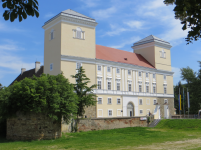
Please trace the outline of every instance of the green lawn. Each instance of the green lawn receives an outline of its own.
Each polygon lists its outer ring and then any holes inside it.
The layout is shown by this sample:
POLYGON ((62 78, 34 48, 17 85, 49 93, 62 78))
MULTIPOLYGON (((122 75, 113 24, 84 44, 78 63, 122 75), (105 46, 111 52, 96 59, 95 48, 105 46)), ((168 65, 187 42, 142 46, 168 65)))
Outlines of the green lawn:
POLYGON ((31 149, 37 150, 41 150, 58 149, 62 150, 69 149, 114 149, 150 149, 158 147, 159 150, 160 148, 164 149, 168 149, 170 148, 175 149, 175 145, 179 149, 201 149, 201 132, 201 120, 192 120, 163 120, 154 128, 138 127, 128 128, 109 130, 93 131, 76 133, 71 133, 63 134, 62 138, 55 140, 31 141, 14 141, 16 142, 6 140, 3 138, 0 139, 0 150, 33 150, 31 149))

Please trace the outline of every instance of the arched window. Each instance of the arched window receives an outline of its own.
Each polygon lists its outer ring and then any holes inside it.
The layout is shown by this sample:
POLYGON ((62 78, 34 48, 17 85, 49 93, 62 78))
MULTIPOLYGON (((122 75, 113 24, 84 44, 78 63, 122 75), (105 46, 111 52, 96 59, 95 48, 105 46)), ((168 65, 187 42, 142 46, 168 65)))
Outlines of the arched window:
POLYGON ((80 27, 75 28, 77 29, 73 29, 73 37, 77 39, 81 39, 84 40, 85 38, 85 32, 83 31, 82 30, 80 27))
POLYGON ((160 53, 161 57, 162 58, 166 58, 166 54, 164 50, 162 48, 162 51, 160 51, 161 55, 160 53))

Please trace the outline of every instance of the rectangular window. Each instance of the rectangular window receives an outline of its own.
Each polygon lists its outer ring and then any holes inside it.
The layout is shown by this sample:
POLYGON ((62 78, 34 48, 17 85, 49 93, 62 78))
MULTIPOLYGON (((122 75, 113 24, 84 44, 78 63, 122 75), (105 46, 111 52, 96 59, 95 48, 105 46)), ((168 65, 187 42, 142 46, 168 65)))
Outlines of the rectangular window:
POLYGON ((128 84, 128 91, 131 91, 131 84, 128 84))
POLYGON ((156 93, 156 88, 157 87, 153 86, 153 93, 156 93))
POLYGON ((155 102, 153 104, 155 105, 157 102, 157 100, 152 101, 155 102))
POLYGON ((142 73, 141 75, 141 72, 138 72, 139 77, 141 77, 142 73))
POLYGON ((143 114, 143 110, 140 110, 140 114, 143 114))
POLYGON ((111 72, 111 67, 107 67, 107 72, 111 72))
POLYGON ((164 75, 164 80, 166 80, 166 75, 164 75))
POLYGON ((110 98, 108 98, 108 104, 112 104, 112 99, 110 98))
POLYGON ((101 89, 101 81, 98 81, 98 89, 101 89))
POLYGON ((76 69, 79 69, 81 67, 81 63, 77 63, 76 65, 76 69))
POLYGON ((150 105, 150 99, 146 99, 146 104, 149 105, 150 105))
POLYGON ((111 82, 108 82, 108 90, 111 90, 111 82))
POLYGON ((119 98, 117 98, 117 104, 121 104, 121 99, 119 98))
POLYGON ((98 98, 98 104, 102 104, 102 98, 98 98))
POLYGON ((146 86, 146 92, 149 93, 149 86, 146 86))
POLYGON ((102 66, 98 65, 98 71, 101 71, 101 67, 102 66))
POLYGON ((139 105, 142 105, 143 104, 142 99, 139 99, 139 105))
POLYGON ((120 73, 120 69, 118 68, 116 68, 116 73, 120 74, 118 73, 120 73))
POLYGON ((108 110, 108 116, 112 116, 112 110, 108 110))
POLYGON ((167 94, 167 89, 168 88, 164 87, 164 94, 167 94))
POLYGON ((142 85, 139 85, 139 92, 142 92, 142 85))
POLYGON ((50 71, 54 70, 53 69, 53 63, 51 63, 50 66, 50 71))
POLYGON ((128 70, 128 75, 131 75, 131 70, 128 70))
POLYGON ((155 74, 153 74, 153 79, 155 79, 155 74))
POLYGON ((146 78, 150 77, 149 76, 148 72, 147 74, 146 72, 146 78))
POLYGON ((117 90, 120 91, 120 83, 117 83, 117 90))
POLYGON ((55 39, 54 38, 54 31, 51 31, 51 40, 55 39))

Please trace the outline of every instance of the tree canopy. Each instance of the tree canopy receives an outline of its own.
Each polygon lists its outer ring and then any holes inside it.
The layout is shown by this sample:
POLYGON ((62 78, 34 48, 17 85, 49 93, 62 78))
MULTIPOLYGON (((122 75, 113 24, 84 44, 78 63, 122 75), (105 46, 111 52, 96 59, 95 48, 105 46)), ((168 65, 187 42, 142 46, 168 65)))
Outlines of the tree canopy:
POLYGON ((32 16, 32 17, 36 16, 38 19, 39 15, 39 12, 38 5, 39 7, 38 0, 0 0, 1 3, 2 1, 2 7, 6 9, 3 14, 4 19, 7 20, 11 19, 9 20, 12 22, 16 19, 18 18, 20 22, 24 19, 28 18, 26 17, 28 16, 32 16))
POLYGON ((187 44, 192 43, 193 40, 196 41, 200 38, 201 38, 201 32, 200 34, 201 26, 201 1, 199 0, 164 0, 164 3, 167 5, 174 4, 175 6, 174 10, 173 10, 175 14, 175 18, 180 20, 183 25, 182 29, 185 30, 188 28, 190 28, 190 31, 188 31, 188 34, 186 38, 187 44))
POLYGON ((74 91, 73 85, 61 74, 56 76, 43 74, 43 75, 39 77, 27 78, 24 79, 19 82, 16 82, 12 85, 8 87, 4 87, 0 92, 0 116, 7 118, 14 116, 18 111, 24 113, 34 112, 35 113, 42 113, 47 115, 54 120, 59 120, 63 117, 64 120, 68 122, 72 115, 77 113, 77 97, 74 91))

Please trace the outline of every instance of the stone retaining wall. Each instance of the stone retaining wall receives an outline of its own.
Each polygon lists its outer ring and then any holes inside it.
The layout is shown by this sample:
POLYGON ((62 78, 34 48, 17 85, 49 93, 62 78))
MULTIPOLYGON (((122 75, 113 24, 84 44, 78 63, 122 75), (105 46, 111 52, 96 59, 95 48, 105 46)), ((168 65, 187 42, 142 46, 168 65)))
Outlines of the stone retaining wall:
POLYGON ((17 113, 17 117, 13 118, 7 119, 7 139, 16 140, 34 140, 49 139, 53 139, 61 137, 61 123, 57 122, 54 122, 46 116, 41 114, 26 114, 26 115, 19 113, 17 113))
POLYGON ((147 127, 147 120, 140 120, 141 117, 122 117, 120 118, 103 118, 85 119, 80 119, 79 122, 78 127, 78 131, 83 131, 100 130, 113 129, 118 128, 135 127, 139 127, 137 126, 143 127, 147 127))

